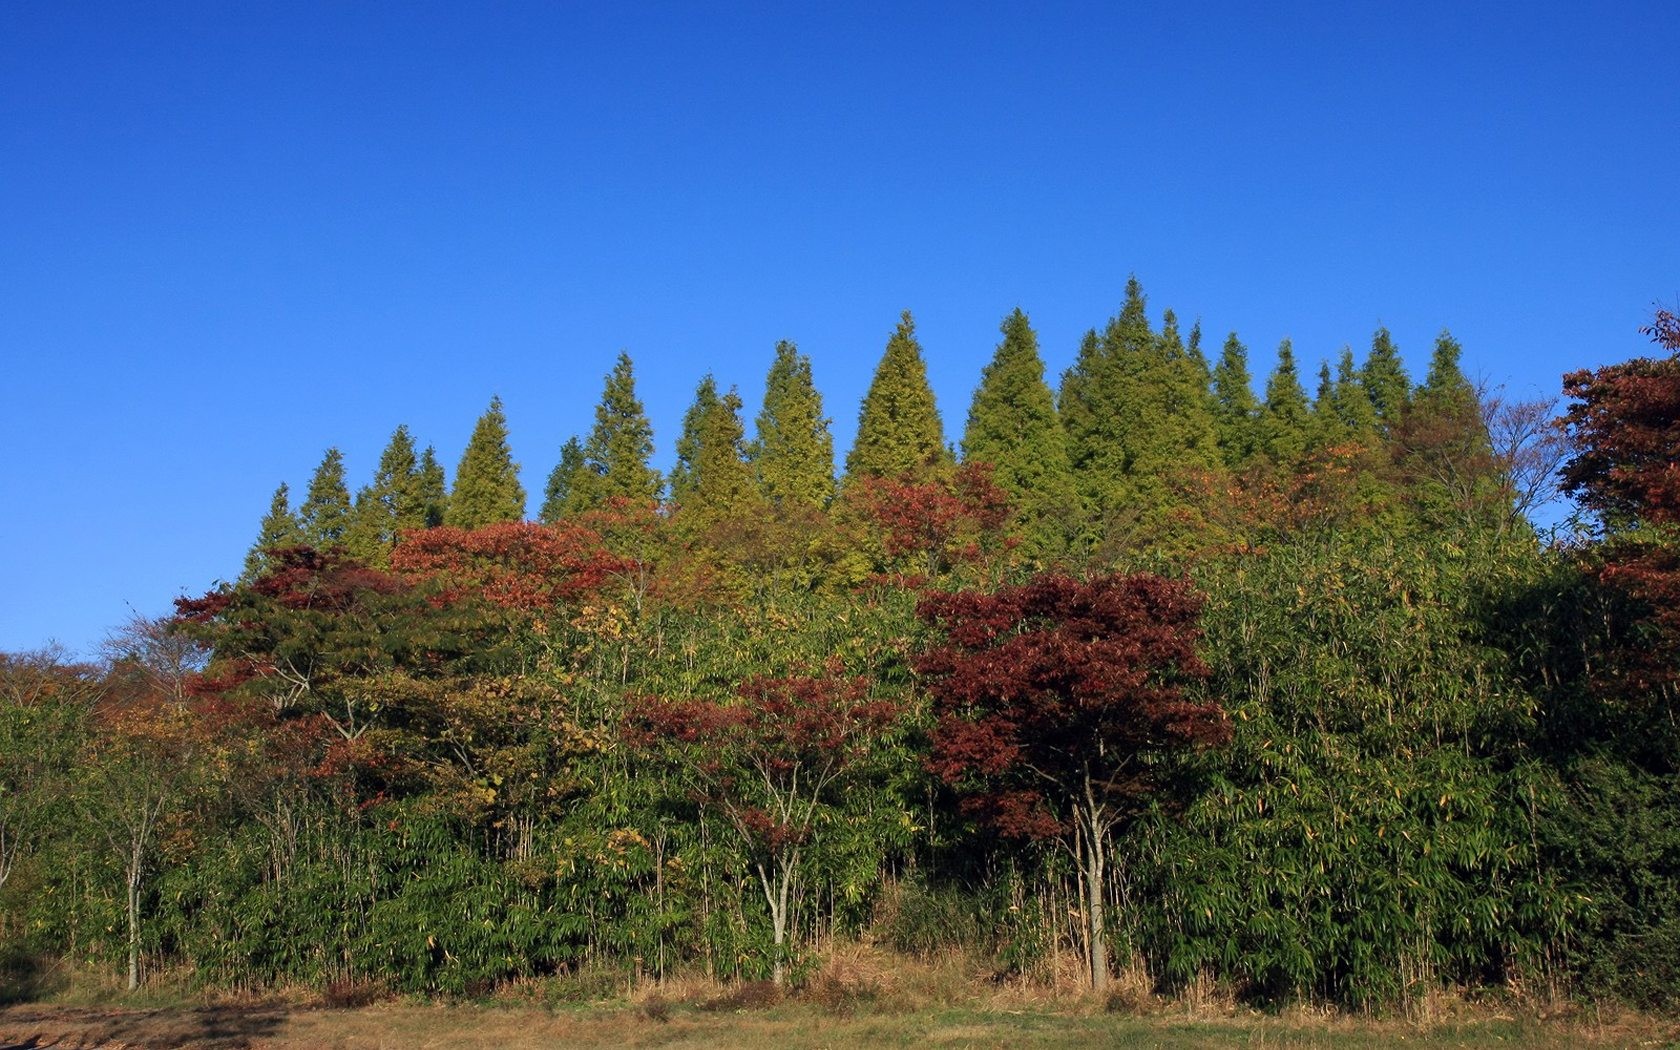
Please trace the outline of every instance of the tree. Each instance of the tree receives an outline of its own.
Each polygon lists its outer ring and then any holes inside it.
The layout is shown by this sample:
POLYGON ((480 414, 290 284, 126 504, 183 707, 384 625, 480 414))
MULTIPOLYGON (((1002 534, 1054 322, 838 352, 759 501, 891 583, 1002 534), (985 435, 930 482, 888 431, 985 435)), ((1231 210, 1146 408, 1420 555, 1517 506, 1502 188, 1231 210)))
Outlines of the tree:
POLYGON ((398 425, 382 454, 372 482, 357 493, 350 523, 345 536, 345 546, 354 557, 376 567, 385 565, 402 531, 426 527, 426 509, 419 491, 419 463, 413 441, 405 425, 398 425))
POLYGON ((648 464, 653 451, 652 428, 635 393, 632 364, 628 354, 621 353, 606 380, 602 399, 596 408, 596 423, 583 448, 584 465, 573 483, 568 512, 602 507, 615 497, 648 504, 658 499, 662 479, 648 464))
POLYGON ((1258 449, 1259 437, 1257 431, 1260 405, 1254 393, 1247 361, 1247 350, 1233 331, 1228 336, 1212 376, 1214 403, 1214 419, 1218 444, 1226 466, 1235 469, 1247 464, 1258 449))
POLYGON ((1285 339, 1279 346, 1277 364, 1267 382, 1265 404, 1261 414, 1259 428, 1261 449, 1275 465, 1286 470, 1295 468, 1307 450, 1310 420, 1307 397, 1298 377, 1290 339, 1285 339))
POLYGON ((1431 524, 1442 525, 1470 518, 1478 522, 1508 523, 1511 510, 1476 391, 1459 370, 1460 346, 1445 330, 1438 336, 1426 380, 1390 427, 1394 461, 1411 485, 1413 500, 1431 524))
POLYGON ((970 409, 963 444, 964 464, 987 463, 993 467, 993 480, 1009 493, 1019 513, 1029 552, 1040 558, 1052 558, 1066 550, 1069 539, 1068 528, 1079 503, 1067 457, 1064 432, 1054 406, 1053 396, 1044 379, 1044 367, 1028 317, 1018 308, 1001 322, 1003 339, 983 372, 970 409))
POLYGON ((965 809, 1009 837, 1053 837, 1081 863, 1092 988, 1103 992, 1108 982, 1105 857, 1112 832, 1153 788, 1157 758, 1176 750, 1219 745, 1230 738, 1230 723, 1217 702, 1192 699, 1187 690, 1208 673, 1197 652, 1200 600, 1187 582, 1139 574, 1101 577, 1088 582, 1051 574, 988 594, 974 590, 924 597, 917 613, 943 637, 923 651, 915 663, 933 698, 936 718, 930 766, 940 777, 966 791, 965 809))
POLYGON ((273 495, 270 507, 261 524, 258 537, 246 555, 241 580, 253 579, 266 568, 269 552, 303 542, 302 526, 296 515, 290 510, 288 485, 281 483, 273 495))
POLYGON ((708 416, 719 401, 715 380, 709 373, 698 384, 693 401, 685 413, 680 434, 675 447, 675 461, 667 480, 667 494, 670 501, 680 506, 687 501, 697 483, 698 467, 701 451, 702 431, 708 416))
POLYGON ((813 383, 809 358, 799 353, 793 342, 778 342, 775 357, 767 376, 763 405, 756 422, 756 437, 749 450, 761 493, 773 507, 822 508, 834 497, 834 446, 820 396, 813 383))
POLYGON ((749 678, 739 686, 736 703, 705 699, 666 700, 644 699, 636 703, 627 720, 627 737, 633 748, 679 766, 697 783, 703 804, 721 814, 744 845, 767 906, 772 924, 772 976, 777 986, 785 982, 787 954, 805 859, 820 846, 819 833, 867 769, 870 758, 901 714, 895 702, 870 697, 867 679, 843 676, 835 664, 823 674, 749 678))
POLYGON ((924 471, 944 463, 948 457, 940 421, 910 312, 906 309, 888 342, 861 407, 856 439, 846 461, 847 481, 868 477, 889 477, 924 471))
POLYGON ((71 662, 61 649, 51 647, 31 652, 0 653, 0 886, 2 890, 18 862, 31 853, 49 830, 70 816, 62 810, 73 768, 73 756, 86 730, 88 715, 107 688, 103 678, 91 667, 71 662))
POLYGON ((568 438, 562 448, 558 463, 548 477, 545 489, 545 498, 539 513, 539 521, 546 524, 552 524, 561 518, 570 504, 579 476, 584 467, 584 450, 576 436, 568 438))
POLYGON ((1385 427, 1398 423, 1409 399, 1411 385, 1391 336, 1386 327, 1379 327, 1373 337, 1371 350, 1359 373, 1360 382, 1374 409, 1379 423, 1385 427))
POLYGON ((341 545, 350 520, 351 510, 350 496, 346 485, 342 453, 335 447, 329 448, 311 479, 305 499, 299 510, 299 523, 302 542, 321 550, 341 545))
POLYGON ((457 468, 454 489, 448 504, 446 520, 449 525, 469 529, 490 524, 524 520, 526 495, 518 479, 518 465, 512 460, 507 438, 507 424, 499 397, 493 397, 487 410, 477 423, 457 468))
POLYGON ((446 515, 449 497, 444 469, 438 461, 433 446, 428 446, 421 455, 415 478, 415 498, 423 519, 423 527, 432 528, 442 525, 446 515))

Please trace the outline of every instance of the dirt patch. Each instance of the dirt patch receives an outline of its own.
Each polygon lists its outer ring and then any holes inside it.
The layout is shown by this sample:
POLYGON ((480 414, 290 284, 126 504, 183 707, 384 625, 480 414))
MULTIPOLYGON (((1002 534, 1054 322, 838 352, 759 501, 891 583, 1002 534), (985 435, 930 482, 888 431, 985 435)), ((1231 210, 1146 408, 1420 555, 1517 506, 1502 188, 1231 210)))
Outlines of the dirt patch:
POLYGON ((165 1050, 190 1047, 211 1050, 242 1050, 259 1046, 283 1028, 290 1008, 276 1004, 252 1005, 209 1005, 189 1008, 153 1009, 93 1008, 54 1006, 14 1006, 0 1009, 0 1050, 51 1047, 67 1050, 89 1050, 120 1047, 165 1050))

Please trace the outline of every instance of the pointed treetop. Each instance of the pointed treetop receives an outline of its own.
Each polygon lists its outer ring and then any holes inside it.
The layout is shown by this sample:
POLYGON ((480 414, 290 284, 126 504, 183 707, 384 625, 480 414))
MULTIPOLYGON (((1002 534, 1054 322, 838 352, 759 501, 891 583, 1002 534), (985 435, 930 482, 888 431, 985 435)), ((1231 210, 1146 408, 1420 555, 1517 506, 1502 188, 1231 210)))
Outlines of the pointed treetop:
POLYGON ((583 447, 584 467, 575 480, 568 511, 595 508, 614 498, 625 498, 641 504, 657 501, 662 485, 661 477, 649 464, 653 450, 652 427, 635 392, 632 362, 627 353, 620 353, 612 370, 607 376, 601 402, 597 405, 595 425, 583 447))
POLYGON ((457 469, 454 491, 447 510, 447 522, 452 526, 469 529, 491 524, 524 520, 526 495, 518 479, 518 466, 512 459, 508 444, 507 425, 499 397, 493 397, 488 408, 478 421, 457 469))
POLYGON ((720 397, 715 392, 699 418, 694 433, 694 456, 688 478, 688 492, 680 504, 682 517, 703 525, 746 513, 760 498, 746 454, 744 428, 740 415, 742 403, 738 393, 732 388, 720 397))
POLYGON ((545 489, 545 498, 539 514, 539 521, 551 525, 566 513, 576 481, 584 467, 584 452, 581 442, 573 435, 563 445, 558 463, 549 476, 545 489))
POLYGON ((298 515, 303 543, 323 550, 340 544, 350 521, 351 507, 350 496, 347 488, 342 453, 334 446, 328 449, 312 478, 298 515))
POLYGON ((246 556, 241 581, 249 582, 262 574, 268 563, 268 553, 273 550, 296 545, 302 542, 301 526, 289 505, 289 487, 282 482, 273 494, 268 512, 262 520, 257 539, 246 556))
POLYGON ((1411 384, 1399 356, 1398 351, 1386 327, 1379 327, 1373 337, 1371 350, 1360 372, 1360 381, 1381 423, 1387 427, 1398 421, 1409 399, 1411 384))
POLYGON ((1212 377, 1215 425, 1222 457, 1227 466, 1237 468, 1247 462, 1257 450, 1259 436, 1257 430, 1260 405, 1254 393, 1247 361, 1247 350, 1233 331, 1226 340, 1212 377))
POLYGON ((750 452, 760 491, 773 506, 823 507, 832 497, 835 488, 833 442, 820 396, 813 382, 809 357, 799 353, 793 342, 783 341, 777 344, 775 357, 767 376, 763 405, 756 422, 756 438, 750 452))
POLYGON ((945 461, 948 456, 940 421, 910 312, 906 309, 888 343, 860 410, 858 434, 846 462, 847 477, 894 477, 907 473, 924 471, 945 461))
POLYGON ((681 432, 675 446, 676 458, 668 479, 668 498, 679 506, 686 501, 696 483, 702 429, 709 414, 720 403, 715 381, 711 374, 706 374, 697 386, 694 399, 684 416, 681 432))
POLYGON ((1286 467, 1291 467, 1301 459, 1307 449, 1310 412, 1307 396, 1298 376, 1291 341, 1285 338, 1279 346, 1277 364, 1267 383, 1265 404, 1260 423, 1261 448, 1274 463, 1286 467))
POLYGON ((444 522, 449 496, 445 470, 437 459, 434 447, 428 445, 421 454, 415 477, 415 507, 421 519, 421 527, 430 528, 441 526, 444 522))

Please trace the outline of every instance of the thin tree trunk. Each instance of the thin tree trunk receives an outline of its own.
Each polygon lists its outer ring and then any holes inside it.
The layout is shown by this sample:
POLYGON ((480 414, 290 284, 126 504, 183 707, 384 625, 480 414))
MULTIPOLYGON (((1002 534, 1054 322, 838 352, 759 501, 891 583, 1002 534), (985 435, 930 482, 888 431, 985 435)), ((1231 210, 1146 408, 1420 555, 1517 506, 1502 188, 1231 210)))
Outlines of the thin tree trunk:
POLYGON ((1091 786, 1087 779, 1085 816, 1087 832, 1085 846, 1085 890, 1088 927, 1088 947, 1092 989, 1099 994, 1106 993, 1110 978, 1105 934, 1104 863, 1104 830, 1091 786))
POLYGON ((128 971, 127 976, 127 990, 132 992, 138 989, 139 981, 139 893, 144 843, 144 839, 139 833, 133 839, 127 874, 128 971))

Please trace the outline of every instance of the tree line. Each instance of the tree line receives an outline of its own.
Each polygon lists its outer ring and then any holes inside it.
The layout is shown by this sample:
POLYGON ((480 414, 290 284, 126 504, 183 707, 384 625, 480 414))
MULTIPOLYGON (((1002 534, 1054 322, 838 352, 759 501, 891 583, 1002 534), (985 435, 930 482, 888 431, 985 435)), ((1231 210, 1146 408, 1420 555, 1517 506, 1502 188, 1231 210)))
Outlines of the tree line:
POLYGON ((1287 343, 1259 398, 1234 335, 1210 367, 1198 331, 1151 323, 1137 282, 1052 393, 1026 315, 1006 317, 955 455, 945 441, 908 314, 889 338, 841 476, 807 358, 781 343, 750 440, 738 395, 701 381, 667 478, 650 468, 651 430, 621 356, 586 436, 563 447, 536 520, 528 522, 498 403, 480 421, 452 481, 402 428, 353 499, 331 451, 295 511, 281 490, 239 579, 179 602, 174 618, 129 623, 97 667, 46 653, 6 655, 0 665, 0 961, 19 982, 46 957, 125 970, 131 985, 172 966, 222 988, 355 982, 454 995, 551 975, 584 989, 686 972, 795 983, 834 938, 869 936, 907 953, 966 952, 1005 979, 1039 980, 1075 956, 1095 987, 1126 966, 1168 991, 1209 979, 1255 1001, 1394 1008, 1448 986, 1580 993, 1672 1006, 1680 976, 1680 786, 1676 766, 1680 325, 1661 312, 1648 330, 1663 355, 1566 377, 1566 416, 1473 389, 1446 334, 1415 385, 1383 330, 1362 363, 1347 351, 1308 398, 1287 343), (1556 475, 1592 526, 1548 543, 1524 516, 1556 475))

